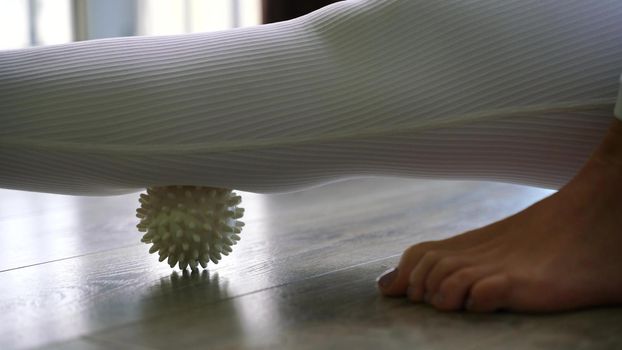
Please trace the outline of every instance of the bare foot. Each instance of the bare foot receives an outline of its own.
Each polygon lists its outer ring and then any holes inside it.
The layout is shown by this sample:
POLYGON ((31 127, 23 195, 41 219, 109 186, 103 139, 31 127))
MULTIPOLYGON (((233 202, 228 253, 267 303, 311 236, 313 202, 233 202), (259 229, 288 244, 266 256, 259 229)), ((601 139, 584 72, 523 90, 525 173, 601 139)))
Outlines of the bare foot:
POLYGON ((444 240, 421 243, 410 247, 404 253, 396 271, 384 274, 378 281, 381 292, 388 296, 406 296, 416 302, 426 302, 441 310, 459 310, 465 308, 472 311, 488 312, 500 309, 536 312, 567 310, 599 305, 622 304, 622 122, 615 120, 602 144, 575 178, 555 194, 508 218, 485 227, 444 240))

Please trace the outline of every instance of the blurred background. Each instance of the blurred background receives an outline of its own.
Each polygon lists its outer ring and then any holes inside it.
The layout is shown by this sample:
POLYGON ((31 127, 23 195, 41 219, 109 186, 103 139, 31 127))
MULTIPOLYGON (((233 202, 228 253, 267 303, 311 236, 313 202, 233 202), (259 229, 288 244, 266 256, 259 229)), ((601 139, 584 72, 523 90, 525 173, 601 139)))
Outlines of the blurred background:
POLYGON ((336 1, 332 0, 0 0, 0 49, 15 49, 33 46, 59 44, 75 41, 122 36, 147 35, 161 35, 213 31, 280 21, 297 17, 336 1))

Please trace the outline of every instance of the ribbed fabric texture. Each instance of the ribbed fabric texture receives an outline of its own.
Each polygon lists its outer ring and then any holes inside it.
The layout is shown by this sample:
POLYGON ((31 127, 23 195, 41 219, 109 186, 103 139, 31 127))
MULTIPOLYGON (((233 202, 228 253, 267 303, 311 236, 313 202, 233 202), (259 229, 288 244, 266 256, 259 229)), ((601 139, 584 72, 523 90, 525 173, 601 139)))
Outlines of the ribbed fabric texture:
POLYGON ((59 193, 116 194, 154 185, 204 185, 260 192, 278 192, 296 190, 348 177, 377 175, 496 180, 550 187, 561 186, 576 172, 602 137, 612 117, 622 65, 622 6, 619 0, 519 1, 475 0, 468 1, 355 0, 338 3, 292 21, 221 32, 173 36, 106 39, 55 46, 0 52, 0 187, 59 193))

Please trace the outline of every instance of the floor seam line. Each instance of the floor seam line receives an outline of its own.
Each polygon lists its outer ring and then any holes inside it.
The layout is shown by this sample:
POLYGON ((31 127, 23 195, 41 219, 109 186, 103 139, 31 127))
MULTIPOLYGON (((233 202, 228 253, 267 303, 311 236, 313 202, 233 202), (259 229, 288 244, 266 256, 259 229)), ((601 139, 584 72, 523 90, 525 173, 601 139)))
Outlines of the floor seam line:
POLYGON ((95 255, 103 253, 108 253, 112 251, 124 249, 132 247, 136 247, 142 245, 137 243, 138 244, 134 244, 117 247, 95 252, 82 254, 63 258, 56 259, 38 263, 11 268, 3 270, 0 270, 0 273, 8 272, 26 268, 38 266, 58 262, 88 256, 95 255))

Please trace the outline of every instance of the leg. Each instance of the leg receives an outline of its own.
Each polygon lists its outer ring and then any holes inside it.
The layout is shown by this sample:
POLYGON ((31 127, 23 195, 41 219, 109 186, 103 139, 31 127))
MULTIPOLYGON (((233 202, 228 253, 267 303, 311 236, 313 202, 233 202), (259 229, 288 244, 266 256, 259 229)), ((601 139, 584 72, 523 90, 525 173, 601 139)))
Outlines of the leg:
POLYGON ((487 179, 557 187, 569 180, 604 133, 622 66, 622 29, 618 24, 622 9, 617 0, 556 2, 530 0, 499 3, 495 0, 444 2, 421 0, 365 0, 339 2, 309 15, 291 21, 229 31, 178 36, 115 38, 0 53, 0 187, 38 191, 85 194, 113 194, 152 186, 197 185, 260 192, 292 191, 350 176, 375 175, 487 179))
POLYGON ((426 302, 441 310, 458 310, 464 308, 474 311, 493 311, 499 309, 526 311, 544 311, 565 310, 597 305, 622 303, 622 256, 619 251, 622 244, 622 126, 621 120, 614 120, 601 144, 577 175, 555 194, 508 218, 490 225, 446 240, 417 244, 406 250, 396 271, 382 277, 379 281, 382 293, 389 296, 406 296, 416 302, 426 302))

